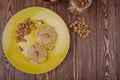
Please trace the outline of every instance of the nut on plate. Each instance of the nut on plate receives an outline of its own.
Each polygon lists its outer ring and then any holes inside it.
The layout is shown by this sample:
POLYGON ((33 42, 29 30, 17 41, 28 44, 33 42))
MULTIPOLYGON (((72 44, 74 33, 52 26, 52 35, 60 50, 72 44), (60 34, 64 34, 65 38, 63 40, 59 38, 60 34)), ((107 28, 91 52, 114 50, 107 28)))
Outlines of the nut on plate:
POLYGON ((16 32, 16 39, 15 37, 17 43, 18 42, 27 42, 26 38, 25 40, 24 37, 25 35, 29 35, 31 32, 31 30, 33 30, 37 28, 38 27, 36 27, 34 22, 29 19, 31 18, 28 18, 24 19, 24 21, 22 23, 18 24, 16 32))

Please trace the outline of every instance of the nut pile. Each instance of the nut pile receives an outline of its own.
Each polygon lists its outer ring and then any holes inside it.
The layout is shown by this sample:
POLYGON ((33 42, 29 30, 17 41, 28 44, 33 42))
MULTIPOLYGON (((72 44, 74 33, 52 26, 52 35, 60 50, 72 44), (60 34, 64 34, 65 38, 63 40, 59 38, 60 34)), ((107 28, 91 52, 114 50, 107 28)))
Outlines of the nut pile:
POLYGON ((89 4, 91 0, 73 0, 75 4, 79 6, 84 7, 89 4))
POLYGON ((16 38, 15 36, 16 42, 26 42, 28 40, 24 39, 24 36, 30 34, 31 32, 31 30, 33 30, 37 28, 38 27, 36 27, 34 22, 29 19, 31 18, 26 18, 23 22, 23 23, 18 24, 16 32, 16 38))
POLYGON ((73 29, 73 31, 77 33, 79 36, 79 37, 83 38, 89 36, 89 35, 91 32, 88 27, 86 23, 84 16, 83 18, 79 18, 70 24, 69 27, 73 29))

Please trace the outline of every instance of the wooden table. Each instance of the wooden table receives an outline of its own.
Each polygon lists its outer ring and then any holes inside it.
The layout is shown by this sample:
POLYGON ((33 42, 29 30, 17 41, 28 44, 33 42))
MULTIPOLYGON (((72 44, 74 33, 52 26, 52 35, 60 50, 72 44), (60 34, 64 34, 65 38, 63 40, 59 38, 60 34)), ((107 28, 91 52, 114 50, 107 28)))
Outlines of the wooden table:
MULTIPOLYGON (((71 40, 70 48, 67 56, 63 62, 58 67, 51 71, 47 73, 37 75, 33 75, 22 72, 13 67, 6 58, 4 54, 2 49, 2 45, 0 45, 0 80, 120 80, 120 34, 120 4, 120 0, 94 0, 92 5, 83 15, 86 19, 90 29, 91 29, 92 33, 89 37, 81 39, 73 32, 69 28, 71 40)), ((34 6, 41 6, 49 8, 56 12, 63 18, 67 25, 71 23, 73 21, 79 17, 74 15, 73 15, 67 11, 67 9, 69 5, 69 0, 60 0, 55 4, 50 6, 48 5, 41 4, 41 0, 0 0, 0 44, 2 44, 2 33, 5 26, 8 20, 17 12, 25 8, 31 7, 34 6)))

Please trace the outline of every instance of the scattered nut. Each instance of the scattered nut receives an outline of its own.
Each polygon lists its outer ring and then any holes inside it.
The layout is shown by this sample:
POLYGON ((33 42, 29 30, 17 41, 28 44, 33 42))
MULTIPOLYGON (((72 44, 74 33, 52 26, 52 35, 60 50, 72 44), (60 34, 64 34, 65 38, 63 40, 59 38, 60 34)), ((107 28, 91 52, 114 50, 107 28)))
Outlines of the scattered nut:
POLYGON ((38 27, 35 26, 31 26, 31 29, 34 30, 38 27))
POLYGON ((27 18, 23 21, 25 22, 29 22, 30 20, 30 18, 27 18))
POLYGON ((16 32, 16 42, 26 42, 28 40, 23 39, 25 35, 27 35, 31 33, 31 30, 33 30, 37 28, 35 25, 36 24, 32 21, 30 21, 30 18, 26 18, 23 23, 18 24, 18 26, 16 32))
POLYGON ((37 24, 42 24, 44 22, 41 20, 36 21, 39 23, 37 24))
POLYGON ((47 49, 51 50, 55 47, 51 46, 47 49))
POLYGON ((18 47, 20 52, 24 51, 23 50, 23 48, 19 46, 20 47, 18 47))
POLYGON ((27 40, 26 39, 22 39, 21 42, 27 42, 27 40))
POLYGON ((69 28, 72 28, 74 32, 75 32, 80 36, 78 37, 84 38, 88 36, 89 36, 89 35, 91 32, 88 27, 88 25, 87 25, 84 17, 80 18, 79 18, 73 22, 69 25, 69 28))
POLYGON ((15 36, 16 42, 20 42, 21 41, 19 37, 17 35, 16 38, 15 36))
POLYGON ((27 35, 30 34, 31 30, 29 27, 28 29, 27 29, 25 34, 27 35))

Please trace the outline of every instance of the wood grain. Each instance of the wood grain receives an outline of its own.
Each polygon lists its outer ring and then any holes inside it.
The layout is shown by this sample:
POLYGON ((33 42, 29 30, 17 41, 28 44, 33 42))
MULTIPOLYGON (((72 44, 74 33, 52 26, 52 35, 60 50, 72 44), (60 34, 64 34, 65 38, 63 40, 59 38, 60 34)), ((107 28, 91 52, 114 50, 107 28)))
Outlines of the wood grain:
POLYGON ((113 0, 100 0, 98 1, 97 2, 97 79, 100 80, 116 80, 116 35, 115 20, 115 1, 113 0))
POLYGON ((0 11, 2 12, 1 15, 0 19, 1 17, 1 22, 0 20, 1 24, 0 29, 0 34, 1 40, 0 41, 1 49, 0 53, 1 57, 0 61, 2 61, 0 66, 3 67, 3 68, 0 73, 3 75, 4 73, 4 78, 3 76, 1 80, 14 80, 14 67, 12 66, 11 65, 8 61, 3 53, 2 48, 2 34, 4 27, 5 26, 7 22, 10 18, 16 11, 14 10, 15 4, 14 5, 13 1, 9 0, 4 0, 1 2, 0 0, 0 3, 2 3, 2 5, 0 9, 2 9, 0 11), (7 4, 7 5, 4 4, 8 3, 7 4))
POLYGON ((5 80, 3 79, 7 80, 8 79, 8 75, 7 72, 8 72, 6 67, 4 63, 3 62, 2 58, 0 58, 0 72, 1 70, 0 76, 0 80, 5 80))
POLYGON ((0 80, 120 80, 120 48, 119 50, 120 44, 120 26, 119 28, 120 22, 120 0, 93 0, 93 3, 89 9, 87 9, 83 15, 86 19, 86 21, 92 33, 89 37, 82 39, 77 36, 71 29, 69 29, 71 42, 70 43, 70 48, 67 56, 65 59, 58 67, 51 71, 47 73, 35 75, 31 74, 28 74, 18 70, 11 65, 4 54, 2 48, 2 33, 6 24, 11 17, 17 12, 25 8, 31 7, 34 6, 39 6, 48 8, 54 11, 60 15, 64 20, 67 25, 68 25, 73 21, 79 17, 82 17, 80 16, 76 16, 70 13, 67 9, 68 8, 70 3, 69 0, 58 0, 58 2, 52 5, 47 5, 42 3, 41 0, 23 0, 25 1, 19 0, 0 0, 0 20, 1 18, 0 25, 0 80))
POLYGON ((75 55, 76 61, 75 60, 76 64, 76 73, 78 76, 78 77, 76 76, 76 80, 96 80, 96 46, 97 48, 96 41, 96 6, 95 8, 96 4, 96 0, 94 0, 93 4, 91 6, 85 13, 83 16, 84 16, 88 25, 88 26, 92 32, 89 37, 81 39, 80 39, 77 35, 75 40, 76 44, 76 47, 75 45, 76 49, 76 57, 75 55))
POLYGON ((116 0, 116 33, 117 31, 116 39, 117 37, 116 48, 117 48, 116 51, 117 52, 116 56, 117 60, 116 58, 117 62, 116 63, 117 67, 117 71, 116 69, 117 72, 116 75, 117 73, 116 77, 117 75, 117 80, 120 80, 120 4, 119 6, 120 0, 116 0))

